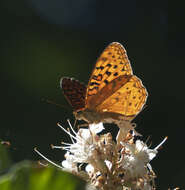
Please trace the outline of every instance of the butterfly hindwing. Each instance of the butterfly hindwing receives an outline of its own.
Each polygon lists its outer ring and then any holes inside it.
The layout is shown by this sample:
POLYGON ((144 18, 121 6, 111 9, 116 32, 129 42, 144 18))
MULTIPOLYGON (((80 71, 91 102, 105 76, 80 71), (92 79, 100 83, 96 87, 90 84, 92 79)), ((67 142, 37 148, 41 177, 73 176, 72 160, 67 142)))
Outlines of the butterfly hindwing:
POLYGON ((60 87, 62 88, 64 95, 68 101, 71 105, 74 111, 77 111, 84 108, 85 106, 85 102, 86 86, 78 81, 72 78, 69 78, 65 77, 60 80, 60 87))
POLYGON ((144 104, 145 104, 147 97, 147 92, 140 79, 134 75, 131 75, 125 79, 125 76, 121 76, 114 81, 116 84, 117 88, 116 90, 112 90, 112 92, 109 97, 108 97, 97 106, 96 107, 96 111, 101 112, 111 112, 120 114, 126 117, 127 118, 133 119, 142 109, 144 104))

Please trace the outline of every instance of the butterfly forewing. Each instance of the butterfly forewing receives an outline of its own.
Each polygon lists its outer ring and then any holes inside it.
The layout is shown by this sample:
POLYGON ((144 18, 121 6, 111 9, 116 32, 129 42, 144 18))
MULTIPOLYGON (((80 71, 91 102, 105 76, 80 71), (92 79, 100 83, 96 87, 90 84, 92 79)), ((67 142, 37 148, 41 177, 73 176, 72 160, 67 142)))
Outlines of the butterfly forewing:
POLYGON ((85 85, 81 83, 77 80, 70 78, 65 77, 61 79, 60 84, 61 87, 63 91, 64 95, 68 101, 71 105, 74 111, 77 111, 83 109, 85 106, 85 101, 86 87, 85 85))
POLYGON ((105 49, 98 59, 95 66, 90 78, 87 89, 86 100, 87 107, 89 106, 88 103, 92 97, 93 96, 95 95, 110 82, 116 78, 117 78, 122 75, 132 75, 132 70, 126 51, 122 45, 116 42, 113 42, 105 49))

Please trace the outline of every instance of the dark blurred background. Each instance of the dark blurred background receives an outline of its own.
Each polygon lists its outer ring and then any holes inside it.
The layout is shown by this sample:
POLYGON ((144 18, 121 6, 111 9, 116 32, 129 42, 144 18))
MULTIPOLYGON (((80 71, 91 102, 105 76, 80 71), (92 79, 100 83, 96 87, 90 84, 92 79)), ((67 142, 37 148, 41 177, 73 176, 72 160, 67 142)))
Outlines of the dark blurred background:
POLYGON ((74 77, 87 84, 92 69, 98 56, 108 44, 114 41, 122 43, 126 48, 135 74, 142 80, 148 91, 149 95, 146 108, 134 120, 137 124, 137 131, 142 134, 145 141, 149 135, 152 142, 152 148, 159 144, 166 135, 170 137, 151 164, 158 177, 156 181, 160 190, 178 186, 184 187, 185 157, 184 151, 185 113, 185 91, 184 86, 185 82, 184 51, 184 39, 183 22, 180 29, 176 26, 181 22, 176 18, 181 17, 182 10, 174 5, 173 12, 178 13, 172 19, 169 26, 169 13, 167 7, 167 1, 139 1, 133 0, 127 1, 77 0, 21 0, 17 1, 7 0, 0 2, 0 13, 1 17, 0 38, 1 89, 1 117, 0 138, 11 142, 10 152, 14 162, 25 159, 36 160, 41 158, 32 150, 35 146, 50 159, 59 162, 63 159, 63 152, 59 150, 50 150, 50 144, 59 145, 61 141, 70 141, 69 137, 55 125, 59 122, 67 128, 66 118, 73 120, 72 111, 61 92, 59 81, 62 76, 74 77), (43 102, 42 98, 49 99, 66 107, 62 108, 43 102))

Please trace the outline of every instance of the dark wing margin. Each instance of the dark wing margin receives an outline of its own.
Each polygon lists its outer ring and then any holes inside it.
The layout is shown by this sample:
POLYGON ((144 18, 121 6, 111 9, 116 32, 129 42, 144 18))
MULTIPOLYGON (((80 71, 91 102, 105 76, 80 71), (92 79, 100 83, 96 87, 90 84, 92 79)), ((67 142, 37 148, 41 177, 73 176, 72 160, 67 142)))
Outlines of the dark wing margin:
POLYGON ((64 95, 71 106, 72 106, 74 112, 80 110, 85 107, 85 103, 86 87, 85 85, 81 83, 77 80, 73 79, 74 78, 63 77, 60 81, 60 86, 62 89, 64 95))

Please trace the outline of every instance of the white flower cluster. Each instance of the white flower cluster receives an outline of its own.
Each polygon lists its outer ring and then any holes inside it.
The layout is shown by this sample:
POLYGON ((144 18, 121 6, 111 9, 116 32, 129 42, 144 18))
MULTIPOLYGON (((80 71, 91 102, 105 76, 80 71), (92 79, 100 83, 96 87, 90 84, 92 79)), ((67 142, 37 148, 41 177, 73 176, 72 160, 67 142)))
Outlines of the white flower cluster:
POLYGON ((75 132, 69 121, 70 129, 71 130, 67 130, 58 124, 71 138, 72 144, 65 143, 61 146, 53 146, 53 148, 60 148, 66 150, 65 159, 62 163, 63 170, 66 170, 85 179, 89 184, 88 189, 92 189, 111 190, 155 190, 154 178, 156 177, 149 162, 157 155, 157 149, 165 142, 166 138, 154 149, 149 149, 143 141, 139 140, 134 141, 136 135, 132 123, 127 123, 130 127, 121 128, 119 131, 115 142, 112 137, 111 133, 103 134, 99 135, 100 131, 102 133, 104 128, 102 123, 89 125, 89 128, 81 128, 76 132, 75 132))

